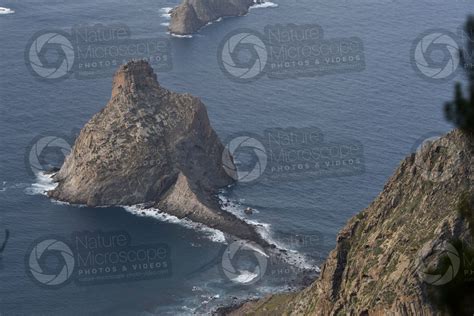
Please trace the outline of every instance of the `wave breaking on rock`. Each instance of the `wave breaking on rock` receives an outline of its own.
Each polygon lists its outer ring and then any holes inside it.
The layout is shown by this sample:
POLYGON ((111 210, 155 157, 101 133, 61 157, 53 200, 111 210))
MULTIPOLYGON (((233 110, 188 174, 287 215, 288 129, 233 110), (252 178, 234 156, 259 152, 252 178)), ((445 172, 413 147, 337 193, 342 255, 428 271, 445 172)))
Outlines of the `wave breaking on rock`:
POLYGON ((87 123, 81 131, 71 151, 60 170, 53 178, 58 184, 56 188, 47 193, 50 198, 75 204, 85 204, 92 207, 103 206, 128 206, 143 204, 159 209, 178 218, 184 218, 224 232, 241 239, 254 241, 266 246, 267 244, 252 226, 220 208, 217 195, 219 189, 233 183, 233 178, 223 169, 221 159, 224 147, 210 124, 205 106, 199 99, 191 95, 172 92, 160 86, 151 66, 146 61, 132 61, 121 67, 116 73, 113 80, 112 96, 108 104, 87 123))

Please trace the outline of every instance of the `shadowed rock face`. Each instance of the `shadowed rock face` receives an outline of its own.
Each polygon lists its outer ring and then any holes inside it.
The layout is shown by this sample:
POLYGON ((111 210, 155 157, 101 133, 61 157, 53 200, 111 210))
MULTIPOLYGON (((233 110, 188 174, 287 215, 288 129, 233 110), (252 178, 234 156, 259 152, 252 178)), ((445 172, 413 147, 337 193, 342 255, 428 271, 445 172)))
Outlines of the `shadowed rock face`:
POLYGON ((130 205, 144 203, 157 206, 163 211, 179 217, 186 217, 211 227, 217 228, 237 237, 257 241, 261 241, 251 226, 229 214, 220 210, 215 194, 218 189, 234 182, 223 169, 221 159, 224 147, 211 127, 205 107, 199 99, 188 94, 180 94, 172 92, 160 86, 152 68, 145 61, 129 62, 118 70, 113 80, 112 96, 107 106, 94 116, 82 129, 70 154, 59 171, 54 177, 58 184, 57 188, 48 193, 50 197, 63 201, 92 206, 115 205, 130 205))
MULTIPOLYGON (((338 235, 336 247, 329 255, 322 268, 320 278, 309 287, 301 292, 274 295, 255 302, 248 302, 238 309, 224 314, 237 315, 432 315, 472 315, 474 311, 472 282, 462 284, 459 278, 444 285, 429 283, 423 272, 442 275, 447 270, 439 256, 439 250, 449 249, 449 244, 456 245, 463 261, 459 243, 473 246, 474 216, 474 136, 455 130, 404 160, 389 180, 380 194, 365 210, 350 220, 338 235)), ((458 274, 463 274, 462 266, 458 274)))
POLYGON ((250 7, 256 3, 260 3, 264 1, 244 0, 185 0, 182 4, 175 8, 171 12, 171 20, 169 30, 172 34, 183 35, 193 34, 209 23, 223 17, 240 16, 247 14, 250 7))

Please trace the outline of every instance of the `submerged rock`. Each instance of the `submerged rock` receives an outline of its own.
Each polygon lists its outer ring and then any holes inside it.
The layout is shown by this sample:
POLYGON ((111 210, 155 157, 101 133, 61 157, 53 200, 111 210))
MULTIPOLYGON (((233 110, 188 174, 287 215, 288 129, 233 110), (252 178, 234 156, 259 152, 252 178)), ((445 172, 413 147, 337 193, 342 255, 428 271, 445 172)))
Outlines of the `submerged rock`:
POLYGON ((265 1, 243 0, 183 0, 185 1, 170 12, 171 16, 171 21, 169 26, 169 30, 172 34, 181 35, 188 35, 196 32, 209 23, 224 17, 239 16, 246 15, 252 5, 264 2, 265 1))
POLYGON ((123 66, 117 71, 113 80, 112 96, 108 104, 87 123, 81 131, 68 157, 54 179, 58 184, 57 188, 47 193, 50 197, 76 204, 85 204, 92 206, 144 204, 148 206, 153 205, 170 214, 181 218, 185 217, 241 238, 264 243, 252 227, 230 214, 220 210, 216 196, 218 189, 232 183, 233 179, 223 169, 221 159, 224 148, 210 124, 204 104, 199 99, 188 94, 178 94, 161 87, 150 65, 144 61, 133 61, 123 66))

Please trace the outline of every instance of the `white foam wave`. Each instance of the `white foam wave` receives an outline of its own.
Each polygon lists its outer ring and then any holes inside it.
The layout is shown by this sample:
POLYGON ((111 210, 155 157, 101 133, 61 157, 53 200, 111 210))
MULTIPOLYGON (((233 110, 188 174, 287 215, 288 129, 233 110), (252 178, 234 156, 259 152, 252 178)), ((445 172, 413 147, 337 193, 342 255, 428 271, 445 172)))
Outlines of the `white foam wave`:
POLYGON ((278 7, 278 4, 271 2, 265 2, 261 3, 256 3, 248 9, 266 8, 274 8, 278 7))
POLYGON ((213 21, 208 22, 206 25, 207 26, 211 25, 215 23, 221 22, 223 19, 222 17, 219 18, 213 21))
POLYGON ((165 23, 160 23, 160 25, 168 27, 170 24, 169 22, 163 22, 165 23))
POLYGON ((238 273, 237 277, 233 278, 232 280, 237 283, 244 284, 253 281, 255 278, 259 277, 259 273, 254 273, 246 270, 242 270, 238 269, 239 273, 238 273))
POLYGON ((194 36, 190 35, 181 35, 167 32, 169 33, 167 34, 169 34, 174 37, 179 38, 191 38, 194 36))
POLYGON ((54 190, 58 184, 58 183, 54 182, 52 178, 53 178, 54 174, 46 174, 41 172, 36 174, 36 178, 37 182, 33 183, 30 187, 25 188, 25 193, 29 195, 47 195, 47 191, 54 190))
POLYGON ((270 244, 274 244, 279 250, 284 250, 282 256, 285 261, 286 262, 291 265, 302 269, 313 270, 320 272, 320 269, 305 256, 297 251, 290 248, 286 245, 275 239, 273 236, 270 224, 260 222, 254 219, 250 219, 246 216, 244 211, 246 207, 241 204, 242 200, 237 203, 230 200, 225 196, 225 190, 222 190, 218 197, 221 201, 222 209, 236 216, 240 219, 249 224, 254 226, 261 237, 270 244))
POLYGON ((136 205, 132 206, 122 206, 125 210, 133 214, 140 216, 151 217, 161 221, 180 225, 187 228, 196 230, 202 232, 212 241, 219 243, 226 243, 225 234, 221 231, 216 229, 210 228, 202 224, 194 222, 188 219, 181 219, 175 216, 162 212, 158 209, 154 208, 144 208, 143 205, 136 205))
MULTIPOLYGON (((56 200, 55 199, 51 199, 51 202, 54 204, 66 206, 71 206, 72 204, 68 202, 56 200)), ((77 204, 73 206, 81 208, 88 207, 85 205, 81 204, 77 204)))
MULTIPOLYGON (((245 213, 245 208, 241 203, 244 201, 242 200, 237 203, 228 199, 223 193, 217 195, 221 202, 222 209, 234 215, 243 221, 251 225, 255 226, 257 231, 261 236, 265 240, 271 243, 274 243, 271 232, 271 225, 267 223, 262 223, 256 220, 248 218, 245 213)), ((254 213, 258 213, 258 210, 253 210, 254 213)))
POLYGON ((15 11, 11 9, 3 7, 0 7, 0 14, 11 14, 15 13, 15 11))
MULTIPOLYGON (((36 174, 36 180, 38 181, 26 187, 25 192, 28 195, 42 195, 47 196, 47 191, 53 190, 57 187, 58 183, 53 181, 53 176, 56 174, 46 174, 42 172, 36 174)), ((71 203, 57 200, 53 199, 50 199, 51 202, 58 205, 72 205, 71 203)), ((81 208, 86 207, 86 205, 80 204, 74 204, 74 206, 81 208)), ((97 206, 100 207, 108 207, 106 206, 97 206)))
POLYGON ((212 296, 207 296, 203 295, 200 297, 206 298, 206 299, 202 301, 201 306, 206 305, 215 300, 220 298, 220 296, 221 295, 217 294, 212 296))
POLYGON ((171 7, 163 7, 165 8, 161 8, 159 11, 162 13, 161 16, 167 18, 171 18, 171 14, 170 13, 173 8, 171 7))

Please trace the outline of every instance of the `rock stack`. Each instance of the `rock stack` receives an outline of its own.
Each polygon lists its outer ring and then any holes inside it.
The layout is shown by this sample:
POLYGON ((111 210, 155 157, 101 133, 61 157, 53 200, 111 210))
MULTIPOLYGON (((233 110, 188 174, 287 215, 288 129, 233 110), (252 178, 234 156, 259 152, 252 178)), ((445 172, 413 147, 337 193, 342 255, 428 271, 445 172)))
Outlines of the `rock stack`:
POLYGON ((157 207, 163 211, 181 218, 185 217, 208 226, 216 228, 237 237, 262 243, 252 226, 221 210, 216 195, 218 189, 233 183, 233 179, 223 169, 221 159, 224 147, 210 124, 205 106, 199 99, 188 94, 178 94, 161 87, 150 65, 144 61, 133 61, 121 67, 116 73, 113 80, 112 96, 108 104, 87 123, 81 131, 74 145, 71 153, 53 179, 58 182, 57 188, 47 193, 50 197, 75 204, 86 204, 90 206, 121 205, 132 205, 144 203, 157 207))

